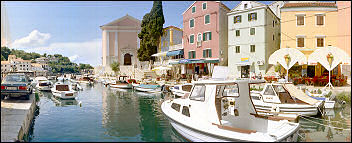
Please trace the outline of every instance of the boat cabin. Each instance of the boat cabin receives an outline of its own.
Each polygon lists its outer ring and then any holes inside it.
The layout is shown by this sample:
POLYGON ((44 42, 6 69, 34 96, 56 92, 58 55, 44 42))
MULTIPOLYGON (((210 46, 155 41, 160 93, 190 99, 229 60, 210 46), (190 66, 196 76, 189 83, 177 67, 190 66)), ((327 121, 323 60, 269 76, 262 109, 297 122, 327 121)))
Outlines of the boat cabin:
POLYGON ((67 85, 61 84, 63 85, 56 85, 56 87, 55 87, 57 91, 70 91, 69 86, 67 85))

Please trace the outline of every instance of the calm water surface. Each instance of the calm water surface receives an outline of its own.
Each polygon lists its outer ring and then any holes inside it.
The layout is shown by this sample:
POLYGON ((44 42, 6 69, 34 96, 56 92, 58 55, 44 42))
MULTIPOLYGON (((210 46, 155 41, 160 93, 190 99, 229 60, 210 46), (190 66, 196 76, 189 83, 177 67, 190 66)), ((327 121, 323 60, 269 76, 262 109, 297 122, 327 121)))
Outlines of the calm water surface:
MULTIPOLYGON (((169 122, 164 116, 160 108, 161 103, 167 96, 162 94, 156 95, 152 95, 144 93, 134 92, 131 90, 120 90, 107 88, 98 82, 93 86, 82 85, 84 90, 79 92, 76 100, 60 100, 53 98, 51 92, 42 92, 38 103, 39 109, 38 115, 35 118, 33 126, 30 131, 29 141, 45 141, 49 142, 82 141, 157 141, 159 142, 164 141, 175 142, 186 141, 172 127, 169 122)), ((302 137, 301 141, 350 141, 351 129, 350 131, 351 108, 349 104, 343 108, 338 108, 329 112, 319 119, 299 119, 302 126, 300 133, 302 137), (349 130, 334 129, 323 125, 329 125, 341 128, 349 128, 349 130), (328 122, 328 120, 333 121, 335 122, 328 122)))
POLYGON ((120 91, 116 89, 110 89, 98 83, 93 86, 81 85, 85 89, 79 92, 77 100, 59 100, 54 98, 51 93, 45 91, 38 102, 39 108, 39 115, 35 117, 33 128, 31 130, 30 141, 55 141, 59 142, 63 141, 171 141, 176 142, 185 141, 182 137, 177 134, 163 114, 160 108, 161 101, 165 95, 153 95, 142 93, 136 93, 131 90, 125 91, 120 91), (81 107, 78 103, 81 102, 81 107))

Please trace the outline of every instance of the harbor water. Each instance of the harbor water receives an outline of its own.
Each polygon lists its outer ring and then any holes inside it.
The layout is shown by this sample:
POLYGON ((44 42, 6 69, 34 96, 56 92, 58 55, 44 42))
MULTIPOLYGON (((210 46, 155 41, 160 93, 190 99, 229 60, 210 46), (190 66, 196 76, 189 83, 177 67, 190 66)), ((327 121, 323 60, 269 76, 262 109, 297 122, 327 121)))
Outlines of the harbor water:
MULTIPOLYGON (((151 94, 136 92, 130 89, 126 90, 111 89, 99 83, 92 85, 82 85, 84 91, 79 91, 76 100, 62 100, 54 98, 50 92, 40 92, 40 99, 37 104, 39 109, 31 127, 28 140, 35 142, 39 141, 50 142, 103 141, 123 141, 146 142, 155 141, 160 142, 164 141, 171 142, 176 142, 187 141, 173 129, 169 122, 163 114, 160 108, 161 102, 170 96, 165 94, 151 94)), ((350 141, 351 130, 350 129, 351 109, 349 104, 347 106, 335 109, 322 117, 306 118, 300 118, 301 128, 300 134, 302 142, 309 141, 350 141), (347 128, 350 130, 342 130, 339 128, 347 128)))

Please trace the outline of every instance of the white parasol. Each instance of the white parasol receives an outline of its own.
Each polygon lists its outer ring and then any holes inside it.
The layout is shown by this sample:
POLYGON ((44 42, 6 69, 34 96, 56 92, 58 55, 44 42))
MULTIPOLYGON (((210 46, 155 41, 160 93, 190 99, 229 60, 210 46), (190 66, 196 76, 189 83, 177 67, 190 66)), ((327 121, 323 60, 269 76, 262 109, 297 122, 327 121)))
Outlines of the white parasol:
POLYGON ((282 65, 287 71, 287 79, 288 77, 288 71, 294 64, 298 62, 299 65, 302 65, 307 63, 307 59, 303 53, 297 49, 293 48, 283 48, 274 52, 269 58, 268 63, 276 65, 278 63, 282 65))
POLYGON ((351 64, 350 59, 350 58, 347 53, 340 49, 336 47, 329 46, 327 47, 317 49, 312 53, 309 55, 308 60, 308 64, 316 64, 319 62, 323 67, 329 71, 329 83, 325 86, 333 87, 331 83, 330 82, 330 71, 334 69, 338 64, 351 64))

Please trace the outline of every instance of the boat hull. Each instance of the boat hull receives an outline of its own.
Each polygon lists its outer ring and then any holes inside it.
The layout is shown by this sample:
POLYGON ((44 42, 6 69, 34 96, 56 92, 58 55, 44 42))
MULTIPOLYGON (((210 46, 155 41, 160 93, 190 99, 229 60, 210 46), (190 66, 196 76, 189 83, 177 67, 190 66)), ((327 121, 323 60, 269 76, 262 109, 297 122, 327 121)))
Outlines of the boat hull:
POLYGON ((273 105, 276 105, 278 108, 276 112, 278 111, 285 114, 295 114, 307 116, 314 116, 318 114, 318 107, 316 107, 308 105, 303 105, 297 104, 289 106, 286 104, 278 104, 264 103, 261 101, 257 101, 253 100, 253 104, 255 105, 255 108, 257 112, 272 112, 273 105))
POLYGON ((132 87, 132 85, 130 84, 109 84, 110 87, 115 88, 127 89, 131 89, 132 87))
POLYGON ((36 86, 37 89, 41 91, 51 91, 51 87, 49 86, 36 86))
POLYGON ((158 89, 151 89, 147 88, 135 87, 135 90, 141 92, 146 92, 153 93, 157 93, 162 92, 158 89))
POLYGON ((61 92, 53 91, 52 93, 54 97, 56 97, 62 99, 75 99, 77 94, 76 92, 61 92), (68 94, 72 94, 72 96, 65 96, 68 94))
MULTIPOLYGON (((242 140, 234 138, 224 137, 206 132, 195 129, 191 127, 189 127, 169 117, 165 112, 165 106, 161 105, 163 114, 165 115, 170 122, 170 123, 175 130, 186 139, 189 141, 196 142, 240 142, 255 141, 255 139, 253 140, 242 140)), ((288 135, 280 140, 276 140, 279 141, 288 141, 290 142, 297 141, 298 137, 298 135, 299 125, 293 132, 292 134, 288 135)))

